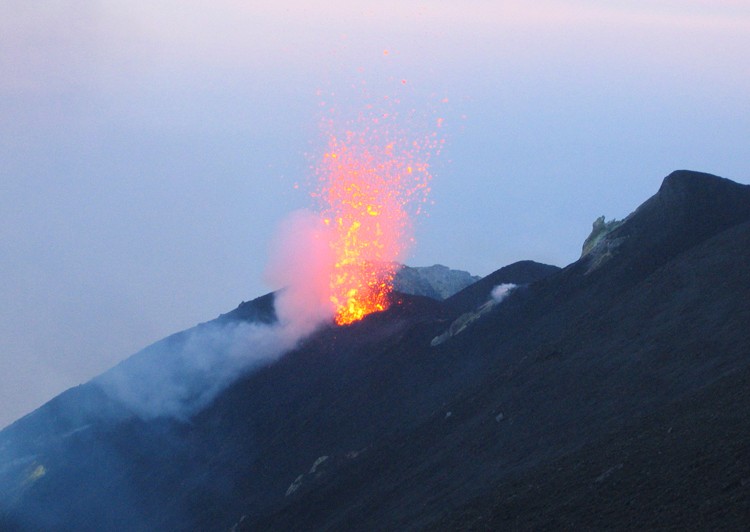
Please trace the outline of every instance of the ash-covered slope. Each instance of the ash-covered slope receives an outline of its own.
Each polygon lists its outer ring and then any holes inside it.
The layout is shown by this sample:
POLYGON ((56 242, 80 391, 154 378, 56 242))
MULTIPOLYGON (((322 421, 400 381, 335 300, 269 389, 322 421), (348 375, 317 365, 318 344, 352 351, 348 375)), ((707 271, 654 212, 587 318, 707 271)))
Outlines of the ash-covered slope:
MULTIPOLYGON (((666 178, 659 192, 596 244, 582 259, 562 270, 526 262, 503 269, 445 301, 401 294, 391 309, 347 327, 326 327, 279 359, 262 364, 185 419, 139 417, 90 384, 71 390, 0 433, 0 528, 74 530, 230 530, 485 528, 575 528, 685 526, 708 524, 716 528, 738 528, 748 515, 750 398, 745 384, 750 380, 750 272, 750 187, 705 174, 676 172, 666 178), (432 348, 431 341, 462 314, 486 303, 496 282, 523 285, 457 335, 432 348)), ((220 318, 223 324, 272 318, 272 300, 259 298, 220 318)))

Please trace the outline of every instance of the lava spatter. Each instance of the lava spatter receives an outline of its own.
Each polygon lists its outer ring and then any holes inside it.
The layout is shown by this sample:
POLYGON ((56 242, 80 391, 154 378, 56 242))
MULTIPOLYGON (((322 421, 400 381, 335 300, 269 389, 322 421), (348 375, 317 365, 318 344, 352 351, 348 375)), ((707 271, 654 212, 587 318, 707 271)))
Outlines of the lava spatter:
POLYGON ((320 188, 315 194, 322 202, 324 223, 331 229, 331 247, 335 260, 330 280, 330 299, 336 309, 335 320, 340 325, 354 322, 373 312, 387 309, 396 269, 395 261, 400 258, 410 243, 411 217, 417 213, 429 190, 430 175, 428 170, 427 153, 434 144, 433 137, 422 143, 413 141, 381 139, 377 142, 377 132, 367 129, 363 132, 347 131, 342 137, 330 136, 327 150, 318 168, 320 188))

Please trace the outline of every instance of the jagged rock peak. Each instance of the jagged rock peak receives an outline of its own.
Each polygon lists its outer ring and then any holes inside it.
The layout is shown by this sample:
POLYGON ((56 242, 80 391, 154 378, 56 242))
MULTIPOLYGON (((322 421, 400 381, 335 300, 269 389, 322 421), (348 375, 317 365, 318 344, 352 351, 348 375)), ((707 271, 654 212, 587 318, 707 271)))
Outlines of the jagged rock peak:
MULTIPOLYGON (((742 207, 750 201, 750 185, 745 185, 711 174, 686 170, 677 170, 665 177, 659 190, 655 196, 658 200, 660 207, 665 209, 713 211, 731 218, 735 214, 739 214, 744 217, 744 213, 738 213, 726 212, 732 209, 739 208, 743 211, 742 207)), ((643 206, 649 205, 648 200, 643 206)))
POLYGON ((479 280, 481 277, 472 275, 468 272, 461 270, 455 270, 443 265, 437 264, 426 267, 413 267, 401 265, 394 279, 394 290, 408 294, 426 296, 435 299, 442 300, 451 296, 479 280))
POLYGON ((698 224, 716 225, 726 227, 744 220, 750 215, 750 185, 745 185, 707 173, 685 170, 677 170, 665 177, 658 192, 643 204, 624 221, 628 222, 634 218, 639 218, 639 222, 651 224, 686 224, 690 226, 698 224))
POLYGON ((659 193, 690 192, 708 192, 712 190, 719 190, 720 187, 747 187, 747 185, 742 185, 731 180, 708 173, 682 169, 684 170, 675 170, 665 177, 659 190, 659 193))

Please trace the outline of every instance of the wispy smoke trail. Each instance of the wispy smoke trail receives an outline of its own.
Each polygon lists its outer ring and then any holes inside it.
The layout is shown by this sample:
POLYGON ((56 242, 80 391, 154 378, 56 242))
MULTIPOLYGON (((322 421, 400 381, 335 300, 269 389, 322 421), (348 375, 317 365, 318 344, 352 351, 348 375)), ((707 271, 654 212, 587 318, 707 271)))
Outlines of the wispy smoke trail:
POLYGON ((298 211, 289 216, 281 225, 268 267, 267 278, 272 285, 280 288, 275 297, 276 322, 271 324, 240 322, 209 322, 160 341, 145 349, 94 380, 108 395, 142 418, 169 417, 186 419, 206 406, 223 390, 241 376, 282 356, 323 323, 331 321, 335 310, 330 300, 328 281, 333 262, 324 225, 319 217, 307 211, 298 211))
POLYGON ((504 283, 506 284, 501 284, 494 287, 491 292, 491 297, 495 304, 502 302, 510 293, 514 289, 516 288, 516 285, 512 283, 504 283))
POLYGON ((223 324, 211 323, 200 325, 188 331, 161 341, 145 349, 99 377, 95 380, 110 397, 119 401, 136 414, 146 419, 164 416, 184 419, 203 408, 221 391, 243 373, 264 362, 275 359, 293 344, 280 326, 256 324, 241 322, 231 322, 223 324))

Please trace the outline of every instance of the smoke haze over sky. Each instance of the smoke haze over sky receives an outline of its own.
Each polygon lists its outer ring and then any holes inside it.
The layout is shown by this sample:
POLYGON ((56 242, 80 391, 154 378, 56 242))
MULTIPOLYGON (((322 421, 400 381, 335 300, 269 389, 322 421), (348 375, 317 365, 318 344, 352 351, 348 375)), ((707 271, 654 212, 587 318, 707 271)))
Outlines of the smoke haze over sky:
POLYGON ((679 167, 706 171, 744 183, 750 183, 750 5, 745 1, 574 1, 300 2, 178 1, 10 0, 0 4, 0 292, 0 427, 67 388, 85 381, 157 339, 211 318, 271 289, 263 280, 271 242, 281 221, 292 211, 311 206, 305 182, 326 141, 318 132, 321 96, 346 113, 360 108, 363 81, 371 95, 401 97, 404 107, 444 117, 445 148, 433 162, 430 214, 418 221, 410 265, 446 264, 481 276, 516 260, 529 259, 561 265, 574 261, 595 217, 622 218, 656 190, 662 177, 679 167))

